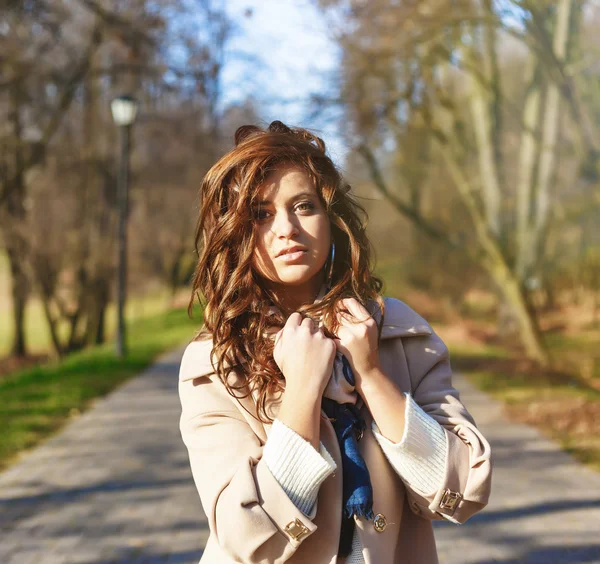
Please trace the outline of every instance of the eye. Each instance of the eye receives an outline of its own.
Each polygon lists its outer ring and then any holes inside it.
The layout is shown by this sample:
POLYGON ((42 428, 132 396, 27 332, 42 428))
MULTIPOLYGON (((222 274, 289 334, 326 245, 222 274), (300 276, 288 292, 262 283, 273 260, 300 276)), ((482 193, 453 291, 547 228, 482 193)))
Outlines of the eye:
POLYGON ((305 201, 298 204, 297 209, 312 210, 316 207, 314 205, 313 203, 309 201, 305 201))
POLYGON ((256 221, 261 221, 265 220, 269 216, 265 215, 269 213, 269 212, 263 208, 256 208, 253 212, 253 216, 256 221))

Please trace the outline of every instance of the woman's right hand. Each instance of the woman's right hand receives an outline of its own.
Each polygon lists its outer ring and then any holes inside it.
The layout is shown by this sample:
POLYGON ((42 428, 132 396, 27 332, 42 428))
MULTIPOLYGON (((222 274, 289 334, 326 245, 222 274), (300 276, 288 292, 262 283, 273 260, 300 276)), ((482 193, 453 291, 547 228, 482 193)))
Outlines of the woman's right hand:
POLYGON ((336 352, 336 346, 333 340, 325 336, 322 330, 308 317, 303 318, 299 312, 294 312, 288 318, 285 325, 276 335, 273 356, 286 381, 286 392, 290 391, 301 396, 307 394, 314 395, 316 399, 320 399, 330 377, 336 352))

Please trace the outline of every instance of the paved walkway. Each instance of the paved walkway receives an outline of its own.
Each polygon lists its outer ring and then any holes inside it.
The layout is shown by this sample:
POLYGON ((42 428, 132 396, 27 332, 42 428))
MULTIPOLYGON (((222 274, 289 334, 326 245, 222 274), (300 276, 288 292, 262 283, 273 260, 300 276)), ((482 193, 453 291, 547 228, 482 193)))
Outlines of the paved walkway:
POLYGON ((458 526, 443 521, 437 528, 436 535, 441 564, 475 564, 508 563, 549 564, 600 563, 600 475, 585 468, 534 429, 522 424, 509 423, 504 416, 501 404, 477 390, 462 377, 456 377, 455 386, 461 391, 461 398, 492 445, 494 470, 491 502, 485 510, 474 516, 464 525, 458 526))
POLYGON ((180 408, 177 393, 177 376, 181 352, 168 354, 141 376, 128 382, 69 425, 58 435, 30 453, 0 476, 0 564, 57 563, 197 563, 201 555, 201 547, 207 538, 205 521, 198 496, 192 482, 187 453, 179 435, 178 425, 180 408))
MULTIPOLYGON (((164 356, 155 366, 104 399, 51 440, 25 456, 0 476, 0 564, 57 563, 197 563, 207 536, 206 525, 178 429, 179 404, 176 391, 180 351, 164 356)), ((436 531, 442 564, 533 563, 600 563, 600 475, 587 471, 529 427, 507 423, 498 405, 457 377, 456 383, 466 404, 492 442, 495 456, 494 494, 490 506, 463 526, 442 523, 436 531)))

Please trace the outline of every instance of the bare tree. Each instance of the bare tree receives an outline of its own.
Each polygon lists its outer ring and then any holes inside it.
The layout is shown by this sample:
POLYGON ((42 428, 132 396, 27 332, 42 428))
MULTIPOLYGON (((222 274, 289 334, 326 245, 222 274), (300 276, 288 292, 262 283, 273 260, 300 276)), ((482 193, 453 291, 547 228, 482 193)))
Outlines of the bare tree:
POLYGON ((348 138, 359 139, 356 148, 364 157, 375 187, 422 233, 451 249, 459 249, 490 276, 510 314, 506 319, 514 319, 527 355, 543 364, 549 362, 528 292, 532 282, 539 277, 545 261, 545 246, 555 197, 560 127, 569 117, 587 156, 595 149, 594 132, 577 120, 585 111, 571 70, 574 42, 583 3, 570 0, 497 4, 487 0, 394 3, 382 0, 369 3, 322 1, 324 8, 346 16, 350 23, 335 30, 344 56, 340 97, 346 109, 348 138), (441 161, 470 220, 458 228, 424 213, 415 194, 427 190, 432 164, 441 161), (405 166, 390 182, 387 162, 410 147, 416 126, 425 130, 424 141, 417 136, 416 142, 426 147, 427 163, 422 164, 423 175, 407 177, 405 166), (506 73, 500 61, 508 51, 514 65, 526 55, 525 85, 520 85, 516 95, 503 84, 506 73), (521 18, 519 26, 512 25, 509 10, 516 10, 521 18))
MULTIPOLYGON (((0 232, 11 265, 15 327, 13 354, 26 354, 24 311, 28 297, 36 290, 42 302, 56 353, 65 354, 88 344, 103 342, 105 331, 104 313, 110 301, 115 261, 115 129, 108 110, 111 98, 125 89, 140 98, 143 107, 133 150, 133 186, 132 226, 149 235, 145 251, 152 250, 148 261, 165 265, 157 274, 174 287, 186 276, 183 258, 192 247, 183 231, 190 221, 189 202, 193 199, 199 179, 219 144, 220 81, 230 26, 221 1, 178 2, 137 0, 103 2, 58 0, 54 2, 13 3, 1 9, 7 32, 2 38, 0 105, 7 125, 0 133, 0 144, 3 149, 0 164, 0 232), (165 244, 151 246, 151 235, 157 235, 165 244), (152 198, 158 201, 153 213, 147 213, 152 198), (178 144, 185 152, 179 156, 175 149, 178 144), (169 189, 178 195, 170 198, 169 189)), ((143 264, 141 245, 131 245, 135 263, 143 264)))

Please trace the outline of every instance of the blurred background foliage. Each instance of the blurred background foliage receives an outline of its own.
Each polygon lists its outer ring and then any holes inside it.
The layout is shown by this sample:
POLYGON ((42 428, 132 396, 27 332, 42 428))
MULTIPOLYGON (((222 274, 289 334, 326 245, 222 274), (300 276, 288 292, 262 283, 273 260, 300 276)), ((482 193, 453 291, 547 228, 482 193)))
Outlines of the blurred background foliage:
MULTIPOLYGON (((600 464, 600 67, 600 4, 591 0, 313 0, 308 4, 336 53, 335 67, 305 96, 303 88, 280 95, 278 102, 301 99, 304 110, 296 125, 333 130, 346 151, 338 163, 370 215, 369 229, 377 254, 377 270, 386 280, 386 294, 402 299, 428 318, 452 348, 455 367, 507 402, 514 416, 542 427, 587 461, 600 464)), ((243 53, 236 49, 244 22, 260 30, 262 23, 251 7, 233 10, 225 0, 7 0, 0 9, 0 397, 14 398, 0 413, 4 425, 15 432, 3 452, 12 453, 30 445, 62 421, 177 342, 191 339, 201 320, 188 321, 184 314, 195 257, 193 241, 199 183, 209 166, 230 147, 236 126, 278 118, 290 122, 290 115, 268 115, 274 88, 261 83, 261 58, 250 41, 243 53), (141 101, 133 137, 129 249, 128 310, 132 341, 146 352, 117 370, 112 362, 116 265, 116 130, 109 112, 110 99, 126 91, 141 101), (243 69, 234 103, 225 77, 233 66, 243 69), (44 410, 24 391, 48 383, 43 401, 57 407, 44 410), (109 378, 89 368, 89 358, 104 359, 106 369, 121 376, 109 378), (81 367, 82 381, 57 368, 69 362, 81 367), (248 76, 255 85, 244 94, 248 76), (104 377, 110 386, 92 384, 104 377)), ((289 34, 288 49, 299 39, 289 34)))

